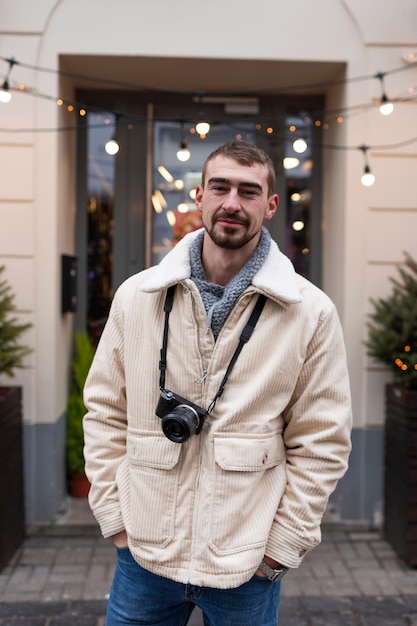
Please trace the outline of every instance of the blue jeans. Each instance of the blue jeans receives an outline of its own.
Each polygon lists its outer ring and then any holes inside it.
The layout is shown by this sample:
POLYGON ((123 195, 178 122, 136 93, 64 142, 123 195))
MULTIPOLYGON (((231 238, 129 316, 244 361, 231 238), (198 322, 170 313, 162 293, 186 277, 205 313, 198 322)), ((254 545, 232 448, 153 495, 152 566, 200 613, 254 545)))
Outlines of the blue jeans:
POLYGON ((280 597, 280 582, 271 582, 266 578, 255 575, 251 580, 237 588, 224 590, 179 583, 149 572, 136 563, 128 549, 118 549, 118 562, 110 594, 106 620, 106 626, 149 626, 153 625, 166 626, 186 626, 195 605, 201 609, 205 626, 277 626, 280 597))

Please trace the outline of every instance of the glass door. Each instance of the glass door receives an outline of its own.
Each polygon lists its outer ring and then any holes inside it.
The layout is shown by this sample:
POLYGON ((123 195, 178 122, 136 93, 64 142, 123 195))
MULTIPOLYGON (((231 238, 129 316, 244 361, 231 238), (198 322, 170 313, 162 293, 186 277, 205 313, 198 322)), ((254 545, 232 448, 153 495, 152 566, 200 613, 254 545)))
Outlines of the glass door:
POLYGON ((152 212, 152 230, 151 253, 152 264, 158 263, 183 235, 190 231, 201 227, 201 219, 194 202, 196 186, 201 182, 201 172, 206 157, 217 147, 228 140, 239 139, 258 145, 268 152, 276 165, 277 177, 277 191, 280 197, 280 205, 274 220, 266 225, 284 253, 290 258, 299 273, 319 283, 319 264, 314 261, 315 255, 320 255, 320 228, 319 155, 314 138, 316 132, 312 115, 307 113, 281 115, 277 123, 277 118, 262 120, 234 120, 212 123, 208 132, 200 137, 193 122, 154 121, 153 127, 152 212))
MULTIPOLYGON (((100 336, 115 289, 124 279, 148 265, 158 263, 184 234, 201 226, 200 215, 195 207, 194 196, 205 159, 217 146, 230 139, 241 139, 260 146, 271 156, 277 171, 277 192, 281 198, 278 212, 267 226, 283 252, 293 261, 296 270, 320 286, 321 275, 321 206, 320 129, 315 123, 313 111, 322 109, 322 102, 315 99, 280 97, 256 98, 245 112, 233 101, 204 104, 204 118, 210 122, 210 130, 197 132, 197 122, 202 122, 201 105, 193 103, 189 95, 167 99, 159 94, 109 94, 91 95, 91 104, 97 105, 97 98, 110 104, 108 112, 90 113, 79 133, 78 160, 78 214, 77 225, 78 293, 77 328, 87 328, 96 339, 100 336), (106 142, 116 138, 120 149, 111 155, 106 151, 106 142)), ((84 93, 83 98, 87 103, 88 95, 84 93)))
POLYGON ((193 124, 178 123, 166 121, 155 121, 153 139, 153 156, 152 219, 152 264, 158 263, 161 259, 185 234, 202 226, 200 215, 195 206, 195 188, 201 181, 202 168, 207 156, 221 144, 236 137, 255 144, 255 128, 253 122, 240 123, 240 131, 233 130, 228 124, 211 124, 209 131, 201 137, 193 124))

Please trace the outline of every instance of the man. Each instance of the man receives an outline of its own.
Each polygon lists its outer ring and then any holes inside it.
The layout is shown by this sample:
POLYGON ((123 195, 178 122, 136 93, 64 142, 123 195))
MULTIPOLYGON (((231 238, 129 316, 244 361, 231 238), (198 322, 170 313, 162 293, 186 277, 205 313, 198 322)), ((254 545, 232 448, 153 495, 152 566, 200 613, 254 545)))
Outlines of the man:
POLYGON ((205 228, 185 236, 160 264, 128 279, 118 290, 84 390, 88 413, 84 419, 86 470, 91 483, 90 504, 105 537, 112 537, 118 551, 118 563, 109 599, 107 626, 160 624, 174 626, 186 624, 195 604, 201 608, 206 626, 275 626, 277 622, 281 579, 288 569, 298 567, 306 553, 320 542, 320 523, 330 494, 346 469, 350 446, 351 411, 348 376, 341 328, 334 305, 320 290, 296 273, 262 224, 274 216, 278 206, 273 165, 266 153, 244 142, 227 142, 208 157, 195 198, 205 228))

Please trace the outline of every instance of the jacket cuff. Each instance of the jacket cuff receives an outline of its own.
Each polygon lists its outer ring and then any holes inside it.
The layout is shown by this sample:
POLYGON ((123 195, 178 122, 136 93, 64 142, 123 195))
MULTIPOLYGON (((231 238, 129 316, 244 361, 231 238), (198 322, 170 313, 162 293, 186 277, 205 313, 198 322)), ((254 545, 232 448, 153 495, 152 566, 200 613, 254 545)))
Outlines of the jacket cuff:
POLYGON ((119 508, 113 510, 109 510, 109 506, 104 509, 94 510, 92 512, 98 523, 102 534, 104 538, 108 538, 124 530, 126 530, 123 521, 121 513, 119 508))
POLYGON ((306 554, 318 545, 321 540, 321 532, 319 527, 315 532, 310 534, 310 536, 302 537, 289 530, 281 525, 275 524, 271 530, 265 550, 265 554, 285 566, 291 568, 297 568, 301 563, 306 554))

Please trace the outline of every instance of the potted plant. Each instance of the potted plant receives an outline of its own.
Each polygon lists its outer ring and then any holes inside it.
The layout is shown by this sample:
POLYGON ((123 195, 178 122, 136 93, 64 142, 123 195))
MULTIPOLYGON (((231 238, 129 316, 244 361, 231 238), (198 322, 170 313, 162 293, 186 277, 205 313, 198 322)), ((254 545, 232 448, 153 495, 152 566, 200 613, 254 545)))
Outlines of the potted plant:
POLYGON ((371 299, 373 310, 370 315, 368 339, 366 343, 368 354, 389 367, 393 375, 393 382, 386 385, 385 458, 385 535, 404 561, 413 566, 417 566, 417 375, 417 263, 408 253, 404 253, 405 261, 398 269, 399 277, 390 279, 393 291, 385 298, 371 299))
POLYGON ((86 409, 83 400, 83 389, 95 352, 95 347, 88 333, 84 331, 77 331, 74 336, 74 354, 71 371, 71 383, 66 412, 67 422, 66 453, 67 469, 69 484, 69 493, 74 497, 88 497, 89 484, 84 471, 84 457, 83 453, 84 441, 82 422, 86 409))
MULTIPOLYGON (((25 530, 23 486, 22 420, 22 391, 20 386, 13 386, 8 384, 0 387, 0 569, 5 565, 24 539, 25 530)), ((5 268, 1 265, 0 270, 0 374, 3 380, 14 377, 16 369, 24 367, 24 358, 32 350, 20 343, 21 336, 32 324, 20 324, 15 316, 16 307, 11 287, 1 275, 5 268)))

